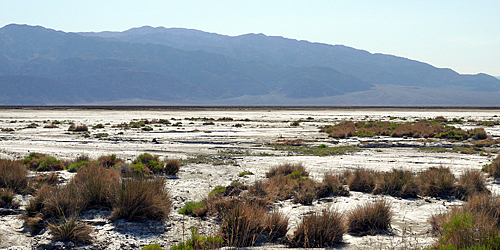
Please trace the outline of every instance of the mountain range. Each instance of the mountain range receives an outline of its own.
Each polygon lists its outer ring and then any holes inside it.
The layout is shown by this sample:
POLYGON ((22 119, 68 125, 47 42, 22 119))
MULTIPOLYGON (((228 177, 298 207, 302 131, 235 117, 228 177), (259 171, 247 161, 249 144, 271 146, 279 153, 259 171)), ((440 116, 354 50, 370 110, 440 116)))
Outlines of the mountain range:
POLYGON ((0 28, 0 105, 304 105, 437 106, 500 106, 500 80, 487 74, 463 75, 449 69, 437 68, 422 62, 385 54, 375 54, 341 45, 331 45, 258 34, 248 34, 237 36, 227 36, 190 29, 154 27, 134 28, 123 32, 71 33, 34 26, 12 24, 0 28))

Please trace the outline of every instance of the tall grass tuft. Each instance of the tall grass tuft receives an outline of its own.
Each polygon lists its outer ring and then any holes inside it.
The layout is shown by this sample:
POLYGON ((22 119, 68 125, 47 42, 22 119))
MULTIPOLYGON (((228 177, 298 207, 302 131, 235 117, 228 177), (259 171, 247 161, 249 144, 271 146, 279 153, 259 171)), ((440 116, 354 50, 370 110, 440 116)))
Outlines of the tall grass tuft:
POLYGON ((115 197, 112 205, 113 209, 111 216, 111 219, 124 219, 128 221, 135 221, 143 219, 148 219, 161 221, 166 219, 171 209, 171 205, 172 205, 168 191, 164 188, 164 179, 156 178, 158 179, 132 178, 130 179, 124 179, 114 187, 115 191, 114 192, 115 197))
POLYGON ((259 239, 266 229, 264 225, 267 211, 264 208, 244 202, 240 202, 235 204, 232 208, 228 209, 223 218, 220 230, 221 236, 229 246, 236 247, 244 247, 253 246, 259 239))
POLYGON ((21 193, 25 191, 28 185, 27 170, 20 162, 0 159, 0 188, 7 188, 13 190, 14 192, 21 193))
POLYGON ((378 178, 379 173, 371 170, 361 169, 356 169, 350 176, 348 181, 349 189, 352 191, 367 192, 371 192, 374 190, 376 182, 377 176, 378 178))
POLYGON ((77 174, 68 185, 79 186, 80 194, 86 203, 86 208, 91 207, 97 207, 110 208, 112 203, 113 195, 113 187, 120 181, 120 173, 114 169, 107 169, 100 165, 92 164, 77 171, 77 174))
POLYGON ((288 241, 288 245, 292 247, 303 247, 307 248, 314 247, 331 247, 342 242, 344 233, 346 232, 342 214, 335 210, 323 210, 321 214, 317 213, 313 213, 306 216, 304 218, 288 241))
POLYGON ((390 208, 390 204, 384 200, 380 200, 373 203, 366 203, 358 206, 347 214, 347 232, 354 235, 374 235, 381 232, 387 231, 391 228, 392 213, 390 208))
POLYGON ((415 176, 411 171, 398 170, 394 169, 390 172, 386 172, 381 174, 377 181, 376 187, 373 191, 373 194, 382 194, 405 198, 416 198, 419 192, 419 187, 415 180, 415 176))
POLYGON ((67 241, 77 243, 82 243, 86 244, 92 242, 92 238, 89 234, 93 231, 89 226, 79 221, 78 221, 76 217, 72 217, 69 219, 65 219, 61 220, 61 222, 57 224, 53 224, 49 223, 50 232, 53 241, 67 241))
POLYGON ((419 174, 419 182, 421 190, 422 195, 426 196, 446 198, 454 194, 455 190, 454 191, 456 179, 452 173, 451 173, 449 168, 440 167, 438 168, 432 167, 427 170, 419 174))

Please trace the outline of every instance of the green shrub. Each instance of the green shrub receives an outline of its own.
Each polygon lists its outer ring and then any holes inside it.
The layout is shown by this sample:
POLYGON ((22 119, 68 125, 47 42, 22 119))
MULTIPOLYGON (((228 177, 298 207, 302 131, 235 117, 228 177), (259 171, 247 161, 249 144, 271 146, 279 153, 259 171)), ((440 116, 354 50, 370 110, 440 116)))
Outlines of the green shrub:
POLYGON ((292 247, 303 247, 307 248, 326 247, 332 247, 337 244, 342 243, 344 234, 346 230, 344 224, 343 217, 341 213, 334 210, 323 210, 321 214, 315 213, 309 214, 304 217, 294 233, 288 241, 288 245, 292 247))
POLYGON ((23 164, 29 168, 30 169, 38 171, 55 171, 64 170, 64 165, 61 161, 51 157, 46 156, 45 154, 35 153, 30 153, 29 156, 23 159, 23 164))
POLYGON ((242 177, 246 175, 252 175, 254 174, 250 171, 244 171, 240 173, 239 172, 238 177, 242 177))
POLYGON ((143 250, 163 250, 163 248, 157 243, 149 245, 148 245, 140 249, 143 250))
POLYGON ((217 249, 221 247, 224 240, 220 237, 203 237, 199 235, 197 228, 193 227, 190 228, 191 232, 191 238, 186 241, 186 243, 181 242, 177 244, 175 244, 169 249, 172 250, 202 250, 217 249))
POLYGON ((207 212, 207 206, 205 202, 201 201, 202 202, 188 202, 184 205, 185 206, 178 211, 181 215, 182 214, 199 217, 204 216, 207 212))

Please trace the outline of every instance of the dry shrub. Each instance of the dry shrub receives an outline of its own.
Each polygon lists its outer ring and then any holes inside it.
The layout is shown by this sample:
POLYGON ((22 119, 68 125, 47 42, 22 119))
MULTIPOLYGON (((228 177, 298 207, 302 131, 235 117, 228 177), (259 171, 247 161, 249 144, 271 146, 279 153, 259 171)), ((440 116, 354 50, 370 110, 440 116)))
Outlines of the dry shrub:
POLYGON ((53 224, 49 223, 50 232, 53 241, 67 241, 77 243, 85 243, 83 244, 91 243, 92 239, 90 235, 92 231, 91 227, 82 222, 78 221, 76 217, 72 217, 69 219, 63 219, 59 224, 53 224))
POLYGON ((89 130, 87 126, 85 125, 80 125, 76 126, 75 124, 71 124, 69 128, 68 127, 68 131, 77 132, 87 132, 89 130))
POLYGON ((399 170, 394 169, 390 172, 382 173, 379 177, 375 188, 372 194, 384 194, 393 196, 397 197, 408 198, 416 198, 419 192, 419 187, 416 181, 416 177, 413 173, 409 171, 399 170))
POLYGON ((484 213, 488 215, 499 227, 500 225, 500 198, 496 197, 493 197, 489 194, 481 193, 473 196, 470 196, 467 203, 464 207, 473 214, 478 213, 484 213))
POLYGON ((325 175, 322 182, 317 185, 316 197, 319 198, 334 196, 349 196, 349 190, 346 189, 343 184, 342 177, 338 175, 329 174, 325 174, 325 175))
POLYGON ((389 230, 392 218, 392 213, 390 208, 390 204, 384 200, 380 200, 373 203, 368 202, 364 204, 358 206, 354 209, 348 213, 347 220, 347 232, 354 235, 372 235, 389 230))
POLYGON ((164 187, 164 179, 156 178, 158 179, 133 178, 129 179, 124 179, 114 187, 115 191, 114 192, 115 198, 113 202, 113 210, 111 216, 112 219, 124 219, 128 221, 134 221, 144 219, 148 219, 160 221, 166 219, 171 209, 172 204, 168 192, 164 187))
POLYGON ((486 169, 489 175, 495 178, 500 178, 500 153, 492 162, 492 163, 487 166, 487 169, 486 169))
POLYGON ((266 219, 264 222, 264 233, 268 240, 270 241, 274 241, 281 238, 285 237, 286 234, 288 230, 288 226, 289 218, 282 214, 282 213, 274 211, 276 212, 267 213, 266 219))
POLYGON ((480 171, 473 171, 471 170, 466 172, 459 178, 457 187, 456 188, 456 194, 457 198, 464 200, 469 197, 474 196, 480 193, 484 193, 489 194, 490 192, 486 187, 486 181, 484 177, 480 171))
POLYGON ((475 140, 483 140, 488 138, 488 137, 484 129, 482 128, 479 128, 475 129, 468 131, 470 137, 475 140))
POLYGON ((37 235, 43 228, 44 230, 44 221, 41 217, 35 216, 37 217, 31 217, 24 215, 21 216, 21 217, 24 221, 24 227, 29 229, 29 230, 32 235, 37 235))
POLYGON ((259 239, 262 236, 266 229, 265 225, 267 212, 264 208, 244 202, 240 202, 236 204, 226 212, 221 224, 220 233, 222 237, 229 246, 236 247, 244 247, 253 246, 259 239))
POLYGON ((451 173, 449 168, 440 167, 438 168, 432 167, 427 170, 423 172, 421 172, 418 176, 422 195, 426 196, 446 198, 454 194, 455 190, 454 191, 456 179, 452 173, 451 173))
POLYGON ((354 122, 349 121, 345 121, 333 126, 331 126, 325 127, 321 129, 321 132, 327 132, 330 137, 337 138, 345 138, 350 137, 356 134, 356 126, 354 122))
POLYGON ((348 181, 349 189, 352 191, 367 192, 371 192, 374 190, 376 182, 377 176, 378 178, 379 173, 371 170, 361 169, 356 169, 351 175, 350 173, 350 177, 348 181))
POLYGON ((292 247, 303 247, 307 248, 312 247, 331 247, 342 242, 344 233, 346 232, 342 214, 335 210, 323 210, 321 214, 316 213, 314 212, 304 217, 294 233, 288 241, 288 245, 292 247))
POLYGON ((47 185, 42 185, 31 200, 28 203, 27 208, 26 206, 27 215, 28 217, 32 217, 36 216, 40 214, 44 206, 44 201, 53 195, 53 194, 55 187, 47 185))
POLYGON ((11 189, 7 189, 1 188, 0 191, 0 208, 17 208, 19 204, 13 201, 14 199, 14 191, 11 189))
POLYGON ((303 165, 299 164, 285 164, 275 167, 271 168, 269 172, 265 174, 267 178, 270 178, 279 175, 287 176, 295 172, 299 172, 303 174, 301 175, 306 177, 308 176, 308 172, 306 172, 305 168, 303 165))
POLYGON ((51 173, 49 174, 41 174, 34 177, 34 180, 37 184, 37 186, 41 186, 40 187, 45 184, 54 186, 60 183, 59 176, 57 173, 51 173))
POLYGON ((43 203, 43 207, 41 211, 44 218, 68 218, 72 216, 77 216, 80 212, 86 208, 87 204, 86 200, 81 195, 82 191, 81 187, 74 185, 68 185, 61 187, 56 187, 53 191, 50 196, 45 198, 42 202, 43 203))
POLYGON ((167 175, 176 175, 178 171, 179 171, 182 164, 183 163, 179 160, 177 159, 170 159, 172 160, 168 160, 165 162, 165 166, 162 170, 163 173, 167 175))
POLYGON ((98 159, 99 165, 100 165, 106 168, 111 168, 113 167, 119 163, 123 163, 123 160, 119 158, 114 154, 110 155, 104 156, 100 156, 98 159))
POLYGON ((22 193, 26 189, 28 185, 27 170, 20 162, 0 159, 0 188, 9 188, 15 192, 22 193))
POLYGON ((88 166, 77 171, 77 174, 68 185, 78 186, 79 190, 81 190, 80 194, 86 203, 86 208, 95 206, 98 207, 110 208, 112 203, 113 195, 113 187, 120 181, 120 173, 114 169, 107 169, 99 165, 91 164, 88 166))
POLYGON ((296 139, 292 140, 284 139, 280 139, 282 140, 278 140, 273 143, 268 143, 269 145, 273 145, 290 146, 299 146, 304 145, 305 141, 306 143, 307 141, 303 139, 296 139))

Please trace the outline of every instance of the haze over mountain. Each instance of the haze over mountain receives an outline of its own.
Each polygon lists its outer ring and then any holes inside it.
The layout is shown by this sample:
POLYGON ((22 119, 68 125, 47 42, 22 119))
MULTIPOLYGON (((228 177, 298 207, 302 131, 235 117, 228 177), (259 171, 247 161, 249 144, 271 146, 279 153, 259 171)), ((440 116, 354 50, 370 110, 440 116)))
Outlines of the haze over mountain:
POLYGON ((190 29, 140 27, 121 32, 77 33, 67 33, 39 27, 11 24, 0 29, 0 104, 8 105, 85 104, 106 104, 129 105, 141 104, 172 105, 422 105, 458 105, 491 106, 500 105, 500 80, 486 74, 462 75, 450 69, 440 69, 425 63, 389 55, 375 54, 341 45, 328 45, 258 34, 249 34, 232 37, 190 29))

